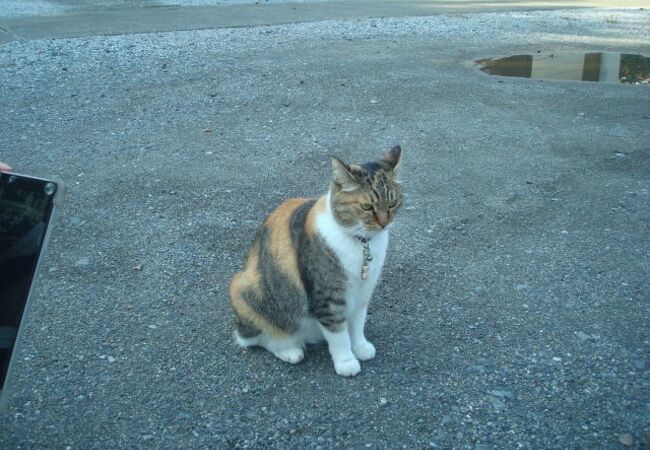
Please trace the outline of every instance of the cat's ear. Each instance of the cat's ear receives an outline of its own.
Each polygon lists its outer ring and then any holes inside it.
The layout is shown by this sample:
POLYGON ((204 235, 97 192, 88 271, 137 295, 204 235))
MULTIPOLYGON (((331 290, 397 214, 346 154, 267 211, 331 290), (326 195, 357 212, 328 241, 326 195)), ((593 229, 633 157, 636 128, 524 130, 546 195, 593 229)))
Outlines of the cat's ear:
POLYGON ((334 182, 340 186, 342 191, 352 191, 358 189, 360 185, 353 173, 348 165, 339 159, 331 155, 331 161, 333 172, 333 176, 334 182))
POLYGON ((399 171, 400 164, 402 157, 402 151, 400 145, 395 145, 383 155, 382 160, 388 164, 391 169, 395 172, 399 171))

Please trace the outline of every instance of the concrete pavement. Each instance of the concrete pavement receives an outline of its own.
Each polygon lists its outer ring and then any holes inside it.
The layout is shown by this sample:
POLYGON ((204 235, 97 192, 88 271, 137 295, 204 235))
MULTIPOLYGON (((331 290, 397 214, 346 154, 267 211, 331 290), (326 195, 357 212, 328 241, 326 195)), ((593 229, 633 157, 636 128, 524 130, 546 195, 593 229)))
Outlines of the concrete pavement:
POLYGON ((93 1, 84 6, 77 4, 69 12, 58 15, 3 18, 0 13, 0 43, 18 39, 39 39, 170 31, 259 26, 316 21, 390 17, 405 17, 444 14, 462 14, 484 12, 566 9, 577 8, 635 8, 650 7, 650 2, 646 0, 561 0, 543 1, 505 0, 490 2, 483 1, 415 0, 353 0, 337 2, 287 3, 205 6, 179 6, 159 5, 148 3, 146 7, 120 6, 92 8, 93 1))

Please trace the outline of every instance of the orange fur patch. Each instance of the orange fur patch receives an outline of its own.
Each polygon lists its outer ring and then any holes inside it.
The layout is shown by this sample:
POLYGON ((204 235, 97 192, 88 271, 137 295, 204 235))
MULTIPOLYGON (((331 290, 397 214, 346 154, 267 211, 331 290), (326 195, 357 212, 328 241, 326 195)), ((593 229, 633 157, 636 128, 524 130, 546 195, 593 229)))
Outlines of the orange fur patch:
POLYGON ((268 248, 276 264, 298 289, 303 290, 303 287, 298 266, 297 252, 294 246, 291 238, 290 225, 291 216, 294 211, 308 200, 304 198, 297 198, 288 200, 277 208, 269 217, 266 222, 267 227, 270 233, 267 243, 268 248))
POLYGON ((325 213, 327 209, 327 194, 318 199, 317 201, 309 212, 306 219, 305 230, 309 236, 316 234, 316 221, 319 215, 325 213))
POLYGON ((256 294, 260 294, 261 292, 260 282, 261 278, 258 267, 259 261, 257 246, 254 245, 250 250, 248 254, 244 271, 239 274, 242 283, 248 288, 252 288, 256 294))

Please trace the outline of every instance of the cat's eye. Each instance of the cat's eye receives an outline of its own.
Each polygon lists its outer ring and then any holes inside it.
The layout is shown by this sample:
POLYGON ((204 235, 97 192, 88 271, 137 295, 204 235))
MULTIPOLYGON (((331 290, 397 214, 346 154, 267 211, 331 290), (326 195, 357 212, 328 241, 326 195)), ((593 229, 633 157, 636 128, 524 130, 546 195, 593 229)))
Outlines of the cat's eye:
POLYGON ((368 211, 372 210, 373 209, 373 205, 368 203, 362 203, 360 206, 363 210, 368 211))
POLYGON ((395 200, 393 200, 389 205, 388 204, 389 208, 394 208, 397 204, 398 202, 396 198, 395 200))

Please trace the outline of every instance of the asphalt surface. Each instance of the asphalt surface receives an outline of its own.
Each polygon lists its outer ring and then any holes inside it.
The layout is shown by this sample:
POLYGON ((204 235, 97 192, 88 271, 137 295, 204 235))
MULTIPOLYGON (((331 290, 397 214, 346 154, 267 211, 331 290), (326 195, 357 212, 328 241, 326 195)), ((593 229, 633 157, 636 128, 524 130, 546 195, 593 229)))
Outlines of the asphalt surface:
POLYGON ((468 449, 647 448, 650 419, 649 257, 650 253, 650 87, 492 77, 478 71, 471 62, 481 57, 561 50, 610 50, 650 55, 648 10, 578 10, 337 21, 263 27, 40 40, 15 40, 0 46, 0 158, 22 173, 60 177, 68 183, 68 194, 40 274, 30 322, 15 372, 15 387, 9 414, 0 420, 0 448, 355 448, 449 448, 468 449), (231 276, 239 268, 256 227, 273 207, 291 196, 318 196, 328 187, 330 153, 351 161, 365 162, 398 142, 404 150, 403 181, 408 198, 394 229, 384 274, 371 305, 366 334, 378 353, 353 380, 336 376, 325 346, 310 347, 303 363, 290 367, 266 352, 236 348, 226 290, 231 276))

